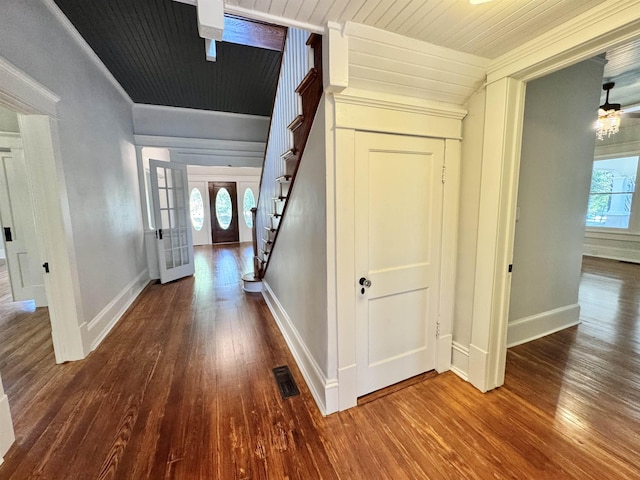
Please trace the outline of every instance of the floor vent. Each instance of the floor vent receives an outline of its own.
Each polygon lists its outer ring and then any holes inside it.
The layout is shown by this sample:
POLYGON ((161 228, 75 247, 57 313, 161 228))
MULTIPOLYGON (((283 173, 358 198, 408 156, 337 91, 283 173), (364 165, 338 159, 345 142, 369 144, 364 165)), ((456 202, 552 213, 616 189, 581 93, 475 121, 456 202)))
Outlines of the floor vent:
POLYGON ((296 384, 290 371, 288 366, 280 366, 273 369, 274 376, 282 397, 284 399, 295 396, 299 395, 299 390, 296 384))

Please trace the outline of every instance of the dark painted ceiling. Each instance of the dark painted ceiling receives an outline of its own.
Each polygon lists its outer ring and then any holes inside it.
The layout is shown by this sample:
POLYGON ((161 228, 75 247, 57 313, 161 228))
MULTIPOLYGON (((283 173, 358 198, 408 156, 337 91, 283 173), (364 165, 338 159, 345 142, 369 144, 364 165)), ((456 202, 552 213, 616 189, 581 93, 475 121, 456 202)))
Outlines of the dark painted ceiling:
POLYGON ((181 107, 270 116, 275 94, 281 56, 280 52, 224 42, 216 42, 217 62, 205 61, 204 40, 198 35, 196 7, 168 0, 54 0, 136 104, 137 103, 181 107))

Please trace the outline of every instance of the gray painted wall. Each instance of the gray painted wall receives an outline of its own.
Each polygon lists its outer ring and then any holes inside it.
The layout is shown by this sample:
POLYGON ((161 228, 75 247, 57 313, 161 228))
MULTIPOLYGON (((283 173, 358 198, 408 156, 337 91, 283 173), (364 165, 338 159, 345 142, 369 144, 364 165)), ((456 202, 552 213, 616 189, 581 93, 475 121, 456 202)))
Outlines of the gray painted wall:
POLYGON ((509 322, 577 303, 586 212, 595 140, 593 125, 599 101, 603 64, 595 60, 589 60, 531 82, 527 85, 518 196, 519 218, 516 225, 509 322))
POLYGON ((62 203, 68 200, 72 230, 69 246, 74 249, 83 317, 79 320, 89 322, 137 276, 146 269, 135 152, 133 144, 132 104, 122 96, 42 1, 5 0, 0 17, 0 55, 59 96, 58 121, 62 166, 67 188, 66 198, 61 198, 62 203))

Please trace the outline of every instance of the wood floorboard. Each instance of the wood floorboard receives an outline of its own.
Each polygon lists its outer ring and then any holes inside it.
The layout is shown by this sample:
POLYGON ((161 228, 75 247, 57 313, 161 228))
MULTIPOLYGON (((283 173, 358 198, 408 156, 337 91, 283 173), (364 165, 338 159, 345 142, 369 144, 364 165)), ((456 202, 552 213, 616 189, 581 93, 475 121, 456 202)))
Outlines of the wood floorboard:
POLYGON ((322 418, 262 297, 241 291, 240 275, 252 267, 250 246, 197 247, 194 276, 164 285, 150 284, 96 351, 84 361, 55 366, 47 312, 28 302, 0 303, 0 368, 12 411, 17 438, 0 469, 0 479, 114 479, 118 480, 169 479, 584 479, 640 479, 640 265, 585 258, 580 293, 581 325, 508 350, 505 386, 484 395, 452 373, 428 374, 364 399, 353 409, 322 418), (301 395, 282 400, 270 369, 289 364, 301 395))

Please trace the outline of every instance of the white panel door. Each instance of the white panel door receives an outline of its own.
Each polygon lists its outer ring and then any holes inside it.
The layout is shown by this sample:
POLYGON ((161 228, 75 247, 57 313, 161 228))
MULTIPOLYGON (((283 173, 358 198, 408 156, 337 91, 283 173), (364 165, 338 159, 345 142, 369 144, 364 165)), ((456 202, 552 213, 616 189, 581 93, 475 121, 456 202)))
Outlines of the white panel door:
POLYGON ((172 281, 186 276, 193 275, 194 269, 192 234, 189 216, 188 181, 186 165, 161 161, 149 160, 150 168, 151 186, 156 232, 156 242, 161 283, 172 281))
POLYGON ((444 160, 444 140, 415 137, 357 132, 355 143, 355 199, 356 283, 357 361, 358 395, 363 395, 435 368, 435 344, 439 302, 439 290, 443 187, 441 174, 444 160))
POLYGON ((9 273, 13 297, 13 301, 35 300, 36 306, 47 306, 43 272, 41 268, 36 237, 36 232, 23 152, 22 148, 15 148, 7 152, 0 152, 0 216, 2 224, 9 273))

